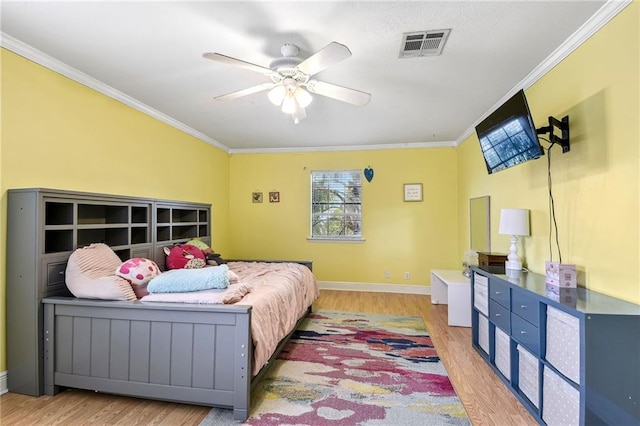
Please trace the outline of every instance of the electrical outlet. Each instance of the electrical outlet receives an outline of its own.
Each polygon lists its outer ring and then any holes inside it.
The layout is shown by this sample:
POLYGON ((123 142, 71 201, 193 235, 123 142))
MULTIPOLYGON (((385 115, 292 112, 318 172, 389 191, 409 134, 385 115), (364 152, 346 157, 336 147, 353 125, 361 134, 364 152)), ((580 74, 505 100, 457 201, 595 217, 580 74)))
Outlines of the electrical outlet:
POLYGON ((386 270, 384 272, 384 277, 388 279, 389 277, 390 279, 390 271, 386 270))
POLYGON ((410 278, 410 274, 409 272, 405 272, 404 275, 405 280, 409 280, 410 278))

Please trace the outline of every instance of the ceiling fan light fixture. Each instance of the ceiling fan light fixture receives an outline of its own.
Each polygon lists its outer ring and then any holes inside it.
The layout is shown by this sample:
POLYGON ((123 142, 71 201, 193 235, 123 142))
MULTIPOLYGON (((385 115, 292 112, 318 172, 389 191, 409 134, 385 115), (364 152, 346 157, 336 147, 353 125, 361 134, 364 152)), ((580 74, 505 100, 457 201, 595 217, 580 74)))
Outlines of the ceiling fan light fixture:
POLYGON ((296 112, 297 105, 297 101, 296 100, 292 95, 288 94, 288 95, 284 97, 284 99, 282 103, 282 112, 286 113, 287 114, 292 114, 296 112))
POLYGON ((281 48, 282 57, 274 59, 268 68, 218 53, 211 52, 202 54, 207 59, 251 70, 268 76, 272 82, 251 87, 246 89, 215 97, 216 100, 230 100, 260 92, 266 91, 269 101, 280 108, 283 113, 290 115, 295 124, 306 118, 306 108, 313 100, 313 93, 362 107, 370 101, 371 95, 367 93, 345 87, 310 79, 310 77, 323 70, 350 57, 351 53, 347 47, 337 42, 332 42, 323 48, 304 60, 298 56, 300 48, 291 44, 286 44, 281 48))
POLYGON ((301 87, 299 87, 295 90, 294 94, 294 98, 295 97, 300 107, 305 108, 310 105, 313 99, 313 98, 308 91, 301 87))
POLYGON ((300 106, 298 102, 295 103, 296 107, 295 112, 291 114, 294 124, 299 124, 301 120, 305 119, 306 117, 306 110, 302 107, 300 106))
POLYGON ((277 85, 271 89, 268 93, 268 98, 274 105, 278 106, 282 105, 283 102, 287 93, 286 88, 282 85, 277 85))

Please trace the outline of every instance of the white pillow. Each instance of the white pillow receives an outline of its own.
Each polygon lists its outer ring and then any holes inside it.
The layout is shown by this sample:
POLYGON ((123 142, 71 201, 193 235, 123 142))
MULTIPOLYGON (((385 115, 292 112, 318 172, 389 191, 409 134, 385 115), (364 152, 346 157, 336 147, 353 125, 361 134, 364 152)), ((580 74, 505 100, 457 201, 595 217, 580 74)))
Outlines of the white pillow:
POLYGON ((114 275, 114 271, 122 262, 109 246, 101 243, 96 243, 74 251, 69 258, 66 270, 66 285, 74 296, 80 298, 114 300, 135 300, 136 296, 129 282, 123 278, 114 275))

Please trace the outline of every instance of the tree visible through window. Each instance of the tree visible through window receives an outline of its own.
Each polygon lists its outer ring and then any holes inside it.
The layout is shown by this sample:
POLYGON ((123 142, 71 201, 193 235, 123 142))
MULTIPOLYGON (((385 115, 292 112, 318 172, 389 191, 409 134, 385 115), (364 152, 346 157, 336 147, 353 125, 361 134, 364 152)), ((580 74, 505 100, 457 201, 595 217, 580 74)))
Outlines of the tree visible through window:
POLYGON ((351 239, 361 237, 361 172, 357 170, 349 170, 345 171, 311 171, 311 238, 336 238, 351 239))

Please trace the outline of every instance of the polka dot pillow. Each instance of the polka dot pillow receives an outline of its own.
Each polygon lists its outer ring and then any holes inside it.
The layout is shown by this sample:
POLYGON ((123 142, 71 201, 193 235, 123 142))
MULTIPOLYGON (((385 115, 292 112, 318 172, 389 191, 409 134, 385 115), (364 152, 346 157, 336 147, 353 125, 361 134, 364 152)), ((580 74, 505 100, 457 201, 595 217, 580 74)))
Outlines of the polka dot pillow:
POLYGON ((147 294, 146 290, 146 286, 151 279, 161 274, 161 272, 156 263, 151 260, 143 258, 132 258, 123 263, 116 269, 115 274, 129 281, 137 297, 140 297, 147 294))

